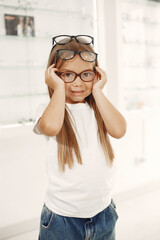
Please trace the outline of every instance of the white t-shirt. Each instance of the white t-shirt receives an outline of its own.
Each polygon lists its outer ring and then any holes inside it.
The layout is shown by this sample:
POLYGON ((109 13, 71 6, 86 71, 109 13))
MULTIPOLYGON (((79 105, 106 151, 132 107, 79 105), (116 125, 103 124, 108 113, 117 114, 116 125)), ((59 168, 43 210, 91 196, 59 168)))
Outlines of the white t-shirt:
MULTIPOLYGON (((66 103, 72 114, 75 120, 77 131, 78 129, 78 134, 76 134, 77 140, 79 145, 83 164, 79 164, 75 157, 74 166, 71 170, 66 163, 65 172, 59 171, 57 155, 57 142, 55 136, 51 137, 45 136, 47 144, 46 161, 46 167, 48 178, 48 187, 46 192, 45 201, 46 206, 55 213, 63 216, 85 218, 89 218, 94 216, 105 209, 111 203, 111 194, 115 181, 115 163, 111 168, 106 159, 101 145, 97 135, 98 128, 94 112, 87 103, 82 103, 72 104, 66 103)), ((33 130, 36 134, 41 134, 38 128, 37 122, 46 108, 48 104, 43 104, 38 107, 35 124, 33 130)))

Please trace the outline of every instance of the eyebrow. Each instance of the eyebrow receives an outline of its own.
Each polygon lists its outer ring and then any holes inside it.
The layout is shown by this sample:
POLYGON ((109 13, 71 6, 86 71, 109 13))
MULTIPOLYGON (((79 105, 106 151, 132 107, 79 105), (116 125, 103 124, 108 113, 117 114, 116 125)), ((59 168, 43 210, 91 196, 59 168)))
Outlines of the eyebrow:
MULTIPOLYGON (((65 72, 66 71, 71 72, 75 72, 75 71, 68 69, 64 69, 62 70, 61 71, 61 72, 65 72)), ((88 68, 90 69, 86 69, 80 72, 89 71, 93 71, 95 69, 93 68, 94 69, 88 68)))

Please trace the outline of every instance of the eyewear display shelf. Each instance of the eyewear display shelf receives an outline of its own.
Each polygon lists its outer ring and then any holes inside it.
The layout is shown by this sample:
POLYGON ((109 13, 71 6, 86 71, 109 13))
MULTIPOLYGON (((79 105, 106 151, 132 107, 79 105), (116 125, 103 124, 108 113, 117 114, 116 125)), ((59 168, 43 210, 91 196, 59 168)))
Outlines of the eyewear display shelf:
POLYGON ((138 110, 146 112, 160 111, 160 79, 159 81, 160 73, 160 7, 160 2, 154 1, 150 1, 138 0, 136 1, 124 0, 122 4, 122 25, 123 39, 124 65, 124 84, 125 102, 126 110, 133 111, 138 110))
POLYGON ((45 84, 44 75, 50 50, 52 45, 52 37, 61 34, 79 34, 80 31, 83 34, 89 34, 94 36, 94 26, 97 20, 94 18, 93 4, 92 0, 84 3, 83 7, 81 6, 82 1, 78 0, 76 3, 72 0, 69 2, 62 0, 61 4, 57 1, 45 1, 45 6, 43 1, 21 1, 15 0, 11 2, 6 0, 5 2, 0 1, 0 53, 0 70, 1 78, 0 101, 0 109, 1 113, 0 122, 0 128, 22 124, 32 124, 35 118, 35 113, 38 106, 41 103, 49 101, 47 86, 45 84), (87 10, 90 5, 90 14, 87 10))
MULTIPOLYGON (((127 180, 132 186, 135 185, 145 184, 150 181, 157 181, 159 178, 159 159, 158 157, 160 153, 159 144, 160 126, 159 128, 160 116, 160 30, 160 3, 155 1, 137 0, 122 0, 122 13, 121 17, 122 21, 122 35, 123 39, 122 43, 123 53, 123 89, 127 123, 127 129, 125 149, 122 156, 122 160, 124 156, 125 151, 125 159, 123 164, 125 165, 129 174, 127 180)), ((122 180, 124 175, 122 170, 122 180)))

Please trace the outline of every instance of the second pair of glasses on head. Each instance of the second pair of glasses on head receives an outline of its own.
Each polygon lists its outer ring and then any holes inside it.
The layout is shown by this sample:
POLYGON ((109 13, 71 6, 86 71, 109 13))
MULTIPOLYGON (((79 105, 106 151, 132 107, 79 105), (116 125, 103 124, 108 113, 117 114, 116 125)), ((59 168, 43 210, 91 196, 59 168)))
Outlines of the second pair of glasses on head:
MULTIPOLYGON (((71 60, 78 53, 81 58, 81 59, 87 62, 92 62, 97 61, 97 58, 98 54, 92 51, 77 51, 64 49, 60 49, 56 51, 56 55, 55 64, 57 63, 58 58, 62 59, 63 60, 71 60)), ((53 49, 56 45, 65 45, 70 42, 74 39, 79 43, 86 45, 89 45, 94 43, 94 39, 92 36, 86 35, 59 35, 52 38, 53 49)))
POLYGON ((95 61, 96 63, 97 59, 97 56, 98 54, 94 52, 88 51, 78 51, 66 49, 60 49, 56 51, 56 61, 57 63, 57 59, 60 58, 62 60, 69 60, 73 59, 76 54, 78 54, 81 58, 83 60, 87 62, 93 62, 95 61))

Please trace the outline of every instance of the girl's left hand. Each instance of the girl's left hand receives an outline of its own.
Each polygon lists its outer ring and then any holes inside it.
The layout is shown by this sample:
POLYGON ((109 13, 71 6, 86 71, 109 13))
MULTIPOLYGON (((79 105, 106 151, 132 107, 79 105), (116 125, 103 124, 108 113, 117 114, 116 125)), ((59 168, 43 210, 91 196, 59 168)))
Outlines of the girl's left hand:
POLYGON ((102 90, 107 81, 108 81, 107 76, 105 71, 99 67, 96 66, 95 68, 97 72, 97 75, 93 83, 93 86, 92 91, 97 90, 95 89, 99 89, 102 90))

